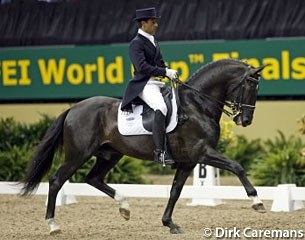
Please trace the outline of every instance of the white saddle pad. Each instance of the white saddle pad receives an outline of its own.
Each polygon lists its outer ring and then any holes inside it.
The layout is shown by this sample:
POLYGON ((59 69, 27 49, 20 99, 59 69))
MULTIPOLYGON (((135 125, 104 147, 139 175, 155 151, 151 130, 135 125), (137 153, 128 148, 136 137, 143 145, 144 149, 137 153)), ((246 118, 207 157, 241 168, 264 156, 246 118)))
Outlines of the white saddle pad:
MULTIPOLYGON (((133 105, 132 104, 133 112, 128 114, 126 113, 127 112, 121 111, 121 103, 118 110, 118 128, 119 132, 123 135, 152 135, 152 132, 146 130, 143 125, 142 120, 143 105, 133 105)), ((177 106, 175 92, 174 94, 174 89, 172 89, 172 114, 170 120, 170 122, 166 129, 167 134, 168 133, 174 130, 177 125, 178 116, 177 111, 177 106)))

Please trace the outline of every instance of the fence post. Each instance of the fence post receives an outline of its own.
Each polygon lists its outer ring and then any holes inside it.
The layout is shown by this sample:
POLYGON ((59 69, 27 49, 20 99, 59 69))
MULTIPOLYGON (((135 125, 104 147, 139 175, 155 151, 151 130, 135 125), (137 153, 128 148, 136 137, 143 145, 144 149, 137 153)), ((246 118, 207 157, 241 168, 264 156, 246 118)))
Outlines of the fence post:
POLYGON ((276 193, 272 204, 271 211, 275 212, 279 212, 283 211, 284 212, 288 212, 304 208, 303 202, 298 200, 293 200, 291 197, 291 189, 292 187, 296 187, 296 184, 281 184, 277 186, 277 188, 276 193))
MULTIPOLYGON (((56 200, 56 206, 61 206, 70 204, 77 203, 75 196, 71 195, 66 195, 65 192, 65 186, 66 188, 68 184, 69 185, 70 182, 68 180, 62 187, 58 193, 56 200)), ((47 194, 46 204, 47 206, 48 196, 48 195, 47 194)))
MULTIPOLYGON (((219 169, 203 164, 197 164, 194 170, 193 175, 193 186, 220 186, 219 169)), ((215 206, 223 203, 221 199, 213 199, 193 198, 191 202, 186 204, 189 206, 205 205, 208 206, 215 206)))

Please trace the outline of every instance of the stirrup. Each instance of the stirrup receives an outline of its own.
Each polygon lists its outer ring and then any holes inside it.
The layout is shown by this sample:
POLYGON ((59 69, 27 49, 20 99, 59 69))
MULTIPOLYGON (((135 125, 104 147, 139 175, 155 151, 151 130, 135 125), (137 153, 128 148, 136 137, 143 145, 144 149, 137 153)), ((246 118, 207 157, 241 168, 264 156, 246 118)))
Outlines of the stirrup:
POLYGON ((171 165, 175 163, 173 159, 171 159, 167 152, 163 150, 155 150, 154 152, 155 156, 154 157, 154 161, 157 163, 161 163, 163 166, 164 167, 167 165, 171 165))

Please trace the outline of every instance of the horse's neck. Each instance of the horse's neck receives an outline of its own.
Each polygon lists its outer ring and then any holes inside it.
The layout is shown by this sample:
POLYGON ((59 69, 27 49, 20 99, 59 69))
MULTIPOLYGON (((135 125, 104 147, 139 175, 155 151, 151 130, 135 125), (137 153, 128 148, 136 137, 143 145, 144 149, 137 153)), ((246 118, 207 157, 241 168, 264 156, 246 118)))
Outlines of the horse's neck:
POLYGON ((206 117, 213 119, 214 119, 215 122, 219 122, 222 112, 223 105, 217 102, 221 98, 217 98, 211 95, 206 92, 206 94, 210 96, 212 98, 208 98, 202 94, 201 93, 201 92, 186 88, 181 88, 179 92, 180 99, 180 103, 184 110, 190 114, 195 113, 202 116, 198 119, 203 119, 206 117))
POLYGON ((210 71, 202 72, 200 73, 188 83, 193 89, 196 89, 196 91, 189 89, 184 88, 182 91, 184 91, 188 94, 181 92, 180 96, 184 96, 184 104, 188 105, 189 104, 194 104, 199 115, 200 113, 203 117, 207 115, 212 118, 216 121, 219 121, 222 114, 222 110, 224 105, 220 103, 224 103, 226 99, 227 88, 228 84, 228 78, 226 73, 225 75, 225 70, 210 69, 210 71))
POLYGON ((194 88, 203 95, 207 95, 216 100, 217 101, 224 102, 226 97, 226 93, 227 89, 226 90, 228 79, 227 80, 225 76, 226 75, 224 71, 218 70, 219 71, 214 70, 216 71, 209 71, 201 73, 198 77, 198 78, 193 80, 191 84, 193 88, 194 88))

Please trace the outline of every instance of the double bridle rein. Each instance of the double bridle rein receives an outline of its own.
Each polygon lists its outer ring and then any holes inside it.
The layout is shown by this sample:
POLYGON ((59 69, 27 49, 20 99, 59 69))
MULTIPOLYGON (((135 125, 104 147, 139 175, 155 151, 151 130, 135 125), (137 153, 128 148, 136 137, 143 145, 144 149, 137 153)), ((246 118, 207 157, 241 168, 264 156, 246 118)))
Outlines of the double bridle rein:
POLYGON ((249 81, 254 82, 257 86, 258 90, 259 80, 251 76, 248 76, 250 71, 250 65, 242 78, 239 82, 231 91, 235 92, 234 91, 238 88, 238 92, 234 101, 227 101, 223 102, 210 96, 210 95, 203 93, 201 93, 196 89, 183 82, 179 79, 176 79, 172 80, 174 86, 178 84, 182 85, 196 93, 202 99, 211 101, 215 106, 229 117, 233 118, 234 117, 242 113, 242 112, 244 108, 248 108, 255 109, 255 106, 253 105, 244 104, 243 102, 245 85, 247 81, 249 81), (224 105, 228 107, 233 111, 231 112, 219 106, 220 104, 224 106, 224 105))

